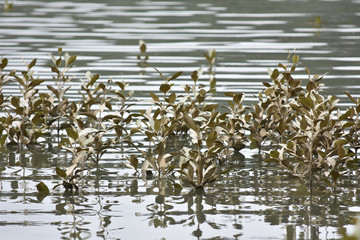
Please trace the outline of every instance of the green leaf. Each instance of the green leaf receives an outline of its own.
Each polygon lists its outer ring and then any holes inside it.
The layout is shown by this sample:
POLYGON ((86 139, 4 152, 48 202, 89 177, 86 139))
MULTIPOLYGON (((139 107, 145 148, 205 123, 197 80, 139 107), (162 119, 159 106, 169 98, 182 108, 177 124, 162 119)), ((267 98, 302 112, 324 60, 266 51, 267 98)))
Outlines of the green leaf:
POLYGON ((271 75, 271 79, 274 80, 276 80, 278 78, 279 74, 279 73, 278 69, 274 69, 271 75))
POLYGON ((136 133, 141 132, 140 129, 136 128, 132 128, 130 131, 130 135, 132 135, 136 133))
POLYGON ((57 166, 55 170, 56 170, 57 177, 58 176, 61 178, 66 179, 67 176, 65 171, 61 169, 58 167, 57 166))
POLYGON ((306 131, 308 124, 308 123, 305 117, 302 117, 300 124, 300 127, 302 131, 306 131))
POLYGON ((204 108, 204 111, 210 111, 210 112, 216 109, 219 105, 217 104, 208 104, 210 105, 206 105, 204 108))
POLYGON ((15 75, 14 76, 16 80, 21 86, 25 87, 25 83, 24 83, 23 79, 22 79, 19 77, 15 75))
POLYGON ((82 115, 92 118, 92 119, 97 121, 97 118, 95 114, 94 113, 84 112, 83 113, 79 113, 79 115, 82 115))
POLYGON ((340 146, 338 149, 337 153, 339 158, 339 159, 343 159, 346 155, 346 154, 345 150, 343 146, 340 146))
POLYGON ((299 61, 299 55, 295 54, 292 56, 292 62, 294 63, 298 63, 299 61))
POLYGON ((68 61, 68 64, 66 65, 69 65, 76 61, 77 56, 75 55, 73 56, 71 56, 68 61))
POLYGON ((160 102, 160 101, 159 97, 155 94, 151 92, 150 91, 150 95, 155 102, 160 102))
POLYGON ((108 100, 106 102, 105 100, 105 105, 111 112, 112 110, 112 105, 110 101, 108 100))
POLYGON ((154 130, 157 132, 159 132, 161 128, 161 122, 163 122, 159 119, 155 119, 154 122, 154 130))
POLYGON ((100 75, 99 74, 95 74, 91 79, 89 83, 88 82, 88 86, 92 86, 96 81, 97 80, 99 79, 100 75))
POLYGON ((270 157, 275 158, 279 158, 279 154, 280 155, 278 151, 275 150, 270 152, 270 157))
POLYGON ((67 135, 71 138, 76 141, 77 140, 79 136, 77 132, 72 128, 66 128, 67 135))
POLYGON ((37 79, 32 81, 31 82, 29 85, 30 88, 34 88, 44 82, 46 80, 37 79))
POLYGON ((40 183, 36 185, 38 192, 42 193, 49 194, 49 192, 50 192, 48 187, 47 186, 47 185, 42 182, 40 182, 40 183))
POLYGON ((5 144, 5 140, 6 141, 8 135, 7 134, 3 135, 0 139, 0 145, 2 148, 5 144))
POLYGON ((183 72, 178 72, 176 73, 170 78, 167 80, 169 81, 173 80, 179 77, 183 72))
POLYGON ((211 148, 214 144, 215 140, 217 139, 217 135, 216 131, 211 131, 213 132, 210 132, 207 136, 206 142, 207 148, 211 148))
POLYGON ((342 121, 347 119, 352 113, 351 107, 350 109, 349 109, 343 114, 339 117, 339 121, 342 121))
POLYGON ((339 147, 341 147, 348 143, 349 142, 345 139, 338 139, 334 141, 333 145, 338 148, 339 147))
POLYGON ((332 170, 334 171, 331 171, 330 175, 331 175, 335 182, 336 182, 341 175, 340 174, 337 170, 332 170))
POLYGON ((19 100, 20 102, 19 97, 17 97, 13 96, 11 99, 11 104, 16 108, 20 107, 19 106, 19 100))
POLYGON ((60 74, 60 72, 58 68, 54 66, 49 65, 49 67, 50 67, 52 72, 54 72, 58 74, 60 74))
POLYGON ((59 99, 60 97, 59 93, 55 88, 50 85, 47 85, 47 88, 52 91, 55 96, 59 99))
POLYGON ((300 103, 303 105, 308 106, 306 107, 312 108, 314 107, 314 103, 313 102, 310 98, 303 96, 299 96, 298 101, 300 103))
POLYGON ((139 41, 140 49, 141 53, 145 53, 146 51, 147 45, 146 47, 146 42, 142 40, 139 41))
POLYGON ((196 70, 192 72, 191 76, 192 80, 196 83, 199 77, 198 72, 197 70, 196 70))
POLYGON ((175 94, 174 92, 170 94, 169 99, 169 103, 174 103, 176 99, 176 92, 175 94))
POLYGON ((161 84, 160 88, 159 89, 161 92, 166 93, 170 90, 171 86, 169 84, 165 83, 166 84, 161 84))
POLYGON ((166 81, 165 77, 163 75, 158 69, 154 67, 154 68, 159 74, 164 81, 166 81))
POLYGON ((266 87, 268 87, 266 88, 273 86, 271 84, 266 82, 262 82, 262 84, 266 87))
POLYGON ((278 66, 284 69, 285 71, 287 67, 288 66, 281 64, 283 63, 279 63, 278 66))
POLYGON ((37 61, 36 57, 35 59, 32 60, 28 66, 28 69, 30 69, 35 66, 35 65, 37 61))
POLYGON ((233 97, 236 93, 232 92, 225 92, 224 95, 229 97, 233 97))
POLYGON ((349 93, 345 91, 345 93, 351 101, 355 104, 357 104, 357 102, 349 93))
POLYGON ((0 69, 3 69, 7 66, 8 62, 7 58, 4 58, 1 60, 0 69))
POLYGON ((198 132, 199 128, 198 130, 198 127, 191 117, 186 114, 184 114, 184 120, 187 126, 192 129, 196 132, 198 132))

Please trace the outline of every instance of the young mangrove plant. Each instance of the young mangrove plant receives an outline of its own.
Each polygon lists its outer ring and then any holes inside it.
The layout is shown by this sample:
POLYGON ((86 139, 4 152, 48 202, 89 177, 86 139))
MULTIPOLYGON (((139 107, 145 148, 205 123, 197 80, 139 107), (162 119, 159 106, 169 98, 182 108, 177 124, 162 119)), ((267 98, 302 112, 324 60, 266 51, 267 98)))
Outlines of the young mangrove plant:
POLYGON ((348 130, 344 136, 348 143, 354 151, 355 160, 359 159, 358 158, 358 151, 360 148, 360 136, 359 138, 360 132, 360 98, 354 99, 349 93, 345 92, 351 102, 355 104, 355 106, 350 106, 344 114, 340 116, 339 120, 341 121, 345 121, 345 123, 344 127, 349 129, 348 130))
POLYGON ((229 170, 222 171, 217 160, 221 159, 225 156, 227 156, 227 151, 224 151, 225 147, 218 139, 221 129, 216 127, 211 126, 214 122, 223 121, 220 116, 220 113, 214 111, 212 115, 208 120, 200 121, 195 122, 189 115, 184 115, 184 119, 190 130, 189 129, 192 144, 192 148, 183 147, 179 164, 180 168, 178 172, 182 175, 182 180, 189 183, 198 191, 202 192, 206 184, 215 181, 219 176, 228 172, 229 170))
POLYGON ((257 104, 253 105, 253 109, 246 119, 249 123, 251 148, 258 148, 260 153, 262 146, 266 142, 272 146, 282 143, 286 143, 288 139, 292 137, 295 132, 291 123, 295 117, 295 111, 290 106, 291 102, 299 96, 303 91, 300 80, 292 78, 292 74, 295 70, 299 60, 298 55, 294 55, 288 54, 288 64, 279 64, 283 71, 281 72, 277 69, 273 70, 269 69, 269 74, 273 83, 263 82, 263 83, 266 88, 264 91, 260 92, 258 97, 259 101, 257 104))
POLYGON ((130 107, 134 105, 134 104, 129 103, 133 97, 134 91, 127 91, 126 89, 129 84, 123 81, 114 82, 119 89, 112 90, 112 94, 114 95, 113 99, 115 100, 115 107, 112 103, 112 107, 116 113, 105 115, 104 120, 109 119, 111 121, 117 137, 116 141, 121 144, 125 141, 131 142, 131 135, 128 129, 130 129, 130 126, 136 117, 140 116, 139 115, 130 111, 130 107))
POLYGON ((57 142, 61 141, 60 140, 60 130, 64 130, 70 124, 65 121, 64 116, 70 108, 68 98, 64 97, 66 93, 71 87, 66 85, 72 80, 72 77, 67 74, 74 66, 77 56, 70 56, 67 52, 62 57, 62 48, 58 48, 58 58, 51 54, 50 55, 52 62, 49 66, 52 72, 56 74, 53 78, 55 85, 47 85, 47 88, 52 92, 53 96, 48 96, 48 102, 46 110, 45 118, 50 130, 55 122, 56 124, 55 128, 57 132, 57 142))
POLYGON ((246 96, 242 93, 226 92, 225 95, 232 97, 233 101, 228 101, 229 107, 226 108, 230 111, 225 121, 220 125, 222 128, 222 134, 220 138, 224 143, 229 152, 229 148, 233 148, 237 152, 238 152, 245 147, 245 142, 247 141, 247 137, 245 136, 245 132, 248 128, 247 126, 247 122, 245 118, 246 108, 241 104, 246 96))
MULTIPOLYGON (((111 98, 107 96, 110 90, 109 84, 113 81, 108 80, 106 86, 103 82, 98 83, 96 82, 100 76, 99 74, 94 75, 90 72, 86 72, 86 81, 82 81, 81 91, 82 100, 79 104, 71 103, 71 114, 65 115, 74 125, 66 129, 67 133, 73 133, 67 140, 62 140, 63 143, 73 145, 73 143, 68 141, 70 138, 81 146, 80 152, 86 149, 88 158, 92 159, 95 164, 97 165, 104 154, 106 153, 107 149, 113 147, 114 139, 106 138, 103 135, 113 126, 107 121, 112 118, 105 115, 105 108, 112 111, 111 98)), ((75 157, 77 152, 72 151, 75 157)), ((71 146, 70 149, 74 149, 71 146)))
POLYGON ((216 85, 215 68, 216 53, 215 49, 209 49, 207 53, 205 52, 203 53, 208 63, 208 68, 210 87, 210 88, 213 93, 216 89, 216 85))
POLYGON ((5 128, 10 142, 9 144, 16 144, 21 148, 26 145, 38 144, 37 140, 44 135, 47 130, 45 126, 43 115, 42 101, 39 96, 37 87, 46 80, 44 80, 34 77, 34 72, 33 68, 38 60, 34 59, 28 64, 26 64, 27 70, 21 72, 21 76, 18 76, 14 71, 10 74, 15 80, 19 87, 21 95, 19 96, 11 96, 9 110, 7 113, 7 119, 5 128))
POLYGON ((285 142, 278 142, 279 149, 270 151, 268 161, 276 162, 281 166, 288 170, 290 174, 304 180, 308 183, 310 190, 321 181, 323 181, 334 187, 341 174, 342 176, 346 171, 346 164, 351 158, 349 151, 344 147, 347 141, 344 137, 343 125, 335 118, 342 118, 337 106, 338 99, 333 96, 324 97, 319 90, 323 86, 320 82, 324 77, 316 75, 312 77, 307 69, 309 76, 309 80, 306 86, 306 90, 300 93, 297 98, 290 102, 288 111, 294 112, 290 122, 291 126, 291 133, 285 142))
MULTIPOLYGON (((13 73, 7 73, 4 71, 9 61, 5 58, 1 58, 0 67, 0 112, 6 112, 6 108, 8 107, 9 101, 9 96, 5 96, 3 93, 3 88, 5 84, 9 81, 10 81, 10 78, 13 73)), ((6 116, 0 116, 0 145, 1 147, 5 145, 7 137, 8 137, 7 130, 7 126, 11 125, 7 121, 12 122, 13 117, 9 114, 10 118, 9 120, 6 116)))
MULTIPOLYGON (((138 127, 131 129, 131 132, 142 132, 148 139, 150 143, 154 144, 154 148, 149 148, 149 152, 146 152, 140 149, 134 144, 134 145, 145 158, 145 160, 142 165, 142 170, 146 172, 149 165, 152 169, 156 170, 159 176, 169 174, 175 167, 170 161, 173 157, 171 153, 166 150, 167 142, 169 138, 173 133, 178 123, 170 115, 170 109, 174 109, 176 94, 174 93, 169 94, 171 90, 172 85, 171 81, 179 77, 183 72, 177 72, 171 77, 165 77, 160 71, 156 69, 160 75, 163 81, 159 89, 163 96, 160 97, 153 93, 149 93, 156 108, 153 112, 153 107, 151 107, 146 111, 141 111, 140 113, 143 117, 138 123, 138 127)), ((136 158, 131 157, 130 160, 135 160, 136 158)))
MULTIPOLYGON (((217 104, 209 99, 212 87, 208 91, 198 81, 202 73, 201 68, 191 73, 192 85, 186 85, 181 96, 172 91, 175 80, 182 75, 182 71, 166 78, 157 68, 162 81, 159 87, 160 94, 150 93, 152 105, 146 110, 135 113, 131 111, 133 91, 126 91, 128 83, 110 80, 102 81, 99 74, 85 73, 86 79, 81 81, 80 100, 70 102, 66 96, 71 78, 68 74, 74 65, 76 57, 65 53, 59 48, 57 57, 51 56, 52 61, 50 68, 53 74, 54 85, 47 84, 48 92, 40 92, 40 86, 45 80, 37 78, 34 70, 37 60, 32 60, 21 73, 6 70, 8 59, 2 58, 0 64, 0 145, 29 146, 40 143, 56 131, 60 147, 71 154, 71 162, 66 170, 56 167, 56 174, 64 181, 55 187, 63 185, 67 191, 76 190, 83 170, 90 168, 89 159, 98 167, 101 159, 110 148, 116 149, 120 144, 128 143, 138 149, 138 154, 127 156, 129 166, 137 171, 140 155, 145 159, 141 165, 143 172, 149 174, 155 171, 160 179, 172 173, 179 173, 182 180, 201 192, 206 184, 211 183, 230 170, 222 170, 222 163, 235 151, 240 151, 249 138, 251 148, 258 148, 260 153, 264 145, 272 149, 264 152, 268 162, 274 162, 290 174, 299 178, 311 188, 322 182, 334 187, 341 176, 347 173, 357 158, 360 141, 358 137, 360 130, 360 100, 346 93, 351 102, 356 105, 350 107, 343 113, 337 108, 338 99, 334 96, 324 96, 321 90, 323 76, 312 76, 306 67, 309 78, 305 84, 299 79, 294 78, 294 73, 299 63, 299 55, 289 54, 286 64, 279 63, 278 69, 269 70, 271 82, 264 82, 265 89, 259 93, 257 103, 250 109, 243 106, 244 94, 235 92, 224 93, 227 97, 231 97, 225 112, 220 112, 217 104), (144 150, 142 143, 133 142, 131 137, 139 132, 150 142, 149 148, 144 150), (9 96, 5 95, 4 88, 14 82, 19 88, 20 94, 9 96), (179 148, 175 143, 180 139, 187 142, 179 148)), ((215 51, 211 51, 205 55, 209 63, 209 72, 214 73, 215 51)), ((148 60, 145 42, 140 42, 140 60, 148 60)))
POLYGON ((184 108, 183 119, 189 129, 189 133, 191 140, 191 147, 184 146, 181 152, 181 156, 179 164, 180 170, 178 171, 181 175, 183 180, 191 184, 196 189, 200 190, 201 192, 206 184, 214 181, 222 174, 226 173, 228 171, 221 171, 217 160, 223 161, 221 160, 228 155, 227 154, 226 147, 219 139, 222 128, 221 126, 224 122, 226 117, 226 113, 222 114, 216 110, 218 106, 217 104, 206 104, 205 99, 208 92, 201 88, 197 89, 197 81, 199 78, 201 70, 197 70, 192 73, 191 77, 194 83, 192 87, 186 86, 185 91, 188 95, 187 98, 190 102, 188 106, 184 108))
POLYGON ((147 62, 149 58, 149 56, 146 51, 147 49, 146 42, 142 40, 140 40, 139 43, 140 52, 137 56, 138 61, 139 59, 138 66, 143 68, 148 66, 148 64, 147 62))

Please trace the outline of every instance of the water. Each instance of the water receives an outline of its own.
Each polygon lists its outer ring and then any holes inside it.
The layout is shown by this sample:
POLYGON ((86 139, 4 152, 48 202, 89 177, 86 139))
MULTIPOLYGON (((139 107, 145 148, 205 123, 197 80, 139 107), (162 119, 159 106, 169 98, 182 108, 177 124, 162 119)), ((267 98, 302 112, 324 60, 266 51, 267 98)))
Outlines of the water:
MULTIPOLYGON (((336 95, 344 107, 349 105, 344 90, 359 98, 360 0, 295 0, 289 1, 273 0, 241 1, 237 0, 215 1, 153 1, 149 0, 87 1, 13 1, 15 7, 9 12, 0 11, 0 56, 9 58, 9 68, 22 69, 25 62, 38 57, 37 72, 44 78, 49 78, 50 72, 46 66, 49 62, 49 53, 55 54, 58 47, 73 55, 78 55, 77 67, 71 72, 76 76, 70 96, 75 101, 80 78, 85 78, 85 72, 101 73, 101 79, 125 80, 130 83, 129 90, 135 90, 138 101, 135 110, 148 108, 149 91, 156 92, 161 81, 159 74, 151 67, 156 67, 168 76, 180 71, 185 72, 175 83, 175 90, 181 93, 183 85, 191 81, 190 73, 200 67, 208 68, 202 53, 214 48, 217 52, 216 66, 217 92, 213 99, 221 104, 228 100, 222 93, 229 91, 246 92, 246 104, 254 103, 254 97, 262 88, 262 81, 268 81, 267 67, 275 68, 278 63, 286 60, 288 50, 296 49, 301 59, 299 77, 306 78, 304 67, 309 67, 312 74, 326 74, 326 93, 336 95), (145 40, 150 58, 148 67, 140 68, 136 56, 139 52, 139 39, 145 40), (315 25, 317 16, 321 18, 321 27, 315 25)), ((259 162, 255 151, 244 149, 241 155, 234 155, 227 165, 234 170, 208 188, 205 196, 190 195, 185 188, 180 194, 165 180, 147 180, 133 175, 133 171, 124 167, 124 155, 134 150, 126 147, 122 152, 114 151, 106 155, 100 166, 101 172, 94 170, 89 173, 82 192, 76 196, 63 196, 63 189, 56 190, 40 202, 37 197, 36 184, 41 180, 51 187, 59 183, 54 170, 55 166, 68 166, 70 159, 65 153, 56 154, 37 151, 25 151, 21 153, 5 150, 1 153, 0 168, 0 229, 2 238, 7 239, 88 239, 305 239, 326 239, 341 238, 343 232, 352 233, 353 217, 359 213, 359 193, 356 173, 341 181, 337 195, 320 196, 311 208, 303 186, 281 174, 281 170, 259 162)), ((16 94, 16 86, 7 88, 8 93, 16 94)), ((209 85, 206 73, 200 82, 209 85)))

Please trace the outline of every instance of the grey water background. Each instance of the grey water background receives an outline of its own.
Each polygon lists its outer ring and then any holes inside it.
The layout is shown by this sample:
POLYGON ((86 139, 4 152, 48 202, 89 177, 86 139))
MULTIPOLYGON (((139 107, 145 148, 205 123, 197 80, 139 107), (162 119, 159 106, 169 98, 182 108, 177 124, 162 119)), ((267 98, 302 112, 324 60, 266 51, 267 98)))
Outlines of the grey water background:
MULTIPOLYGON (((324 92, 338 96, 343 109, 350 104, 343 91, 348 91, 355 97, 360 97, 360 0, 236 0, 158 1, 147 0, 95 1, 87 0, 82 1, 12 1, 15 7, 9 12, 0 11, 0 56, 9 58, 9 69, 24 69, 24 62, 38 57, 37 72, 42 77, 51 80, 48 64, 50 60, 49 53, 56 54, 57 48, 61 47, 72 55, 78 55, 77 66, 72 72, 75 77, 70 95, 73 100, 78 99, 77 89, 87 70, 101 75, 101 79, 125 80, 130 83, 128 90, 134 90, 137 101, 134 110, 145 109, 150 105, 149 91, 157 93, 161 79, 153 67, 157 68, 167 76, 179 71, 185 72, 175 83, 175 90, 181 93, 183 84, 191 83, 190 73, 202 66, 205 71, 208 65, 202 53, 214 48, 217 53, 216 66, 217 92, 211 99, 221 104, 228 100, 222 93, 229 91, 245 92, 247 105, 256 100, 254 96, 263 88, 262 81, 269 81, 267 70, 286 60, 288 50, 295 49, 301 60, 298 76, 306 80, 304 66, 308 67, 312 74, 326 74, 324 92), (150 57, 148 67, 138 67, 139 39, 146 41, 150 57), (318 16, 321 20, 321 27, 313 25, 318 16)), ((353 232, 354 217, 360 212, 359 183, 358 174, 350 175, 343 179, 336 194, 317 197, 313 207, 309 208, 309 199, 302 185, 281 175, 281 170, 258 160, 257 151, 246 148, 240 154, 232 156, 227 165, 234 170, 207 188, 206 196, 193 196, 186 193, 191 189, 185 189, 178 195, 169 182, 161 179, 146 180, 133 175, 134 171, 124 166, 125 156, 133 149, 124 149, 107 154, 100 164, 100 170, 94 170, 88 178, 82 192, 76 196, 63 196, 62 191, 55 191, 41 202, 36 199, 36 184, 43 180, 50 188, 59 183, 54 170, 55 166, 68 166, 70 159, 65 153, 54 154, 50 152, 25 151, 20 153, 4 149, 0 154, 0 231, 2 239, 282 239, 340 239, 342 232, 353 232)), ((8 94, 18 94, 17 86, 9 86, 6 90, 8 94)), ((205 85, 210 85, 205 73, 200 81, 205 85)))

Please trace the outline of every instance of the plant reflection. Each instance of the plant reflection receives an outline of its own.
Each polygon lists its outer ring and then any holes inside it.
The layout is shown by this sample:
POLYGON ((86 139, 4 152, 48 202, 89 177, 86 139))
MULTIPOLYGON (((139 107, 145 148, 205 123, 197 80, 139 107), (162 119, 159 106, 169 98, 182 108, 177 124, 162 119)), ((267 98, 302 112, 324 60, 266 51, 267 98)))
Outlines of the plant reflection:
POLYGON ((65 221, 53 223, 59 226, 57 228, 62 235, 62 239, 78 239, 76 240, 89 239, 91 235, 90 229, 83 226, 89 226, 89 223, 85 221, 85 217, 81 215, 81 211, 77 209, 82 201, 81 196, 75 196, 73 192, 64 192, 64 198, 59 198, 60 202, 56 206, 56 210, 57 214, 62 215, 71 215, 73 221, 65 222, 65 221))

